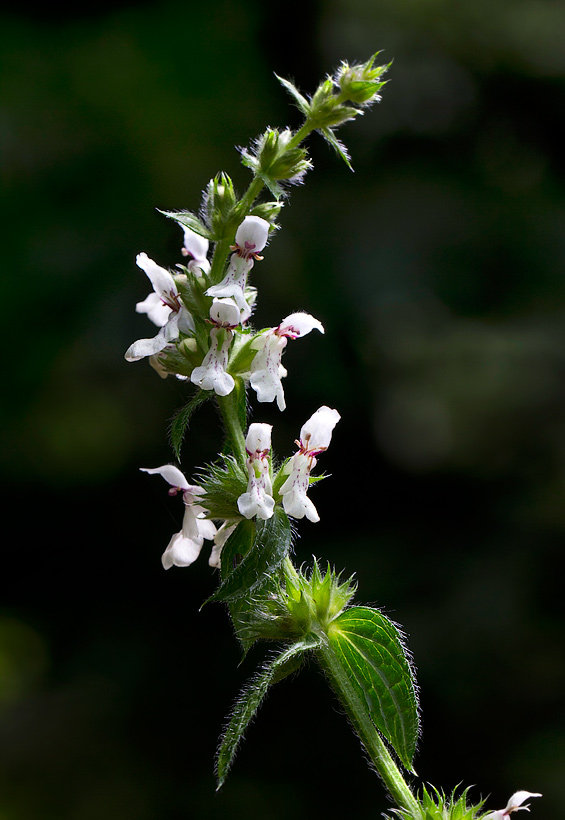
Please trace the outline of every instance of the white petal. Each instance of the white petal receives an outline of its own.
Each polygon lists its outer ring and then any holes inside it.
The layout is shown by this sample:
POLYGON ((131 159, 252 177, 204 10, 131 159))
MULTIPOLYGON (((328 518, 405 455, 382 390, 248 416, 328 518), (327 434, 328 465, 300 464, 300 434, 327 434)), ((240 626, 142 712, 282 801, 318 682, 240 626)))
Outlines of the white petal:
POLYGON ((236 233, 235 240, 236 244, 243 250, 248 249, 256 254, 265 247, 269 233, 269 223, 265 220, 257 216, 250 215, 245 218, 238 228, 236 233))
POLYGON ((182 527, 182 535, 187 538, 193 540, 202 540, 198 525, 194 508, 191 504, 185 502, 185 508, 182 527))
POLYGON ((191 565, 197 559, 202 547, 202 540, 200 539, 195 541, 184 536, 181 531, 173 536, 169 544, 162 557, 162 563, 165 569, 169 569, 172 565, 182 567, 191 565))
POLYGON ((210 309, 210 318, 218 324, 227 327, 236 327, 240 322, 240 309, 236 303, 232 298, 227 298, 221 299, 215 298, 210 309))
POLYGON ((508 813, 518 810, 528 810, 528 807, 522 806, 522 803, 527 799, 531 797, 541 797, 541 793, 530 793, 530 792, 521 790, 514 793, 509 800, 505 811, 508 813))
POLYGON ((159 327, 164 326, 167 322, 171 312, 171 308, 163 303, 157 292, 151 292, 145 300, 136 304, 136 313, 145 313, 152 322, 159 327))
POLYGON ((191 257, 197 262, 206 261, 206 259, 209 247, 209 241, 188 227, 182 226, 184 233, 184 248, 191 257))
POLYGON ((217 531, 214 537, 214 545, 209 560, 210 566, 220 567, 220 558, 223 547, 238 524, 226 520, 217 531))
POLYGON ((320 519, 315 506, 305 493, 298 488, 294 488, 283 496, 283 507, 286 513, 294 518, 301 519, 305 516, 313 523, 317 523, 320 519))
POLYGON ((264 423, 252 423, 249 427, 246 439, 246 448, 249 453, 262 452, 271 449, 271 437, 272 425, 264 423))
POLYGON ((233 334, 230 330, 224 330, 215 328, 210 331, 211 347, 203 360, 202 365, 194 369, 191 375, 191 381, 205 390, 214 390, 217 395, 226 396, 233 390, 235 383, 233 378, 225 371, 228 361, 228 353, 233 334), (225 338, 219 349, 219 333, 225 333, 225 338))
POLYGON ((300 439, 302 446, 309 451, 318 452, 316 451, 327 449, 331 440, 332 432, 335 426, 340 419, 340 415, 337 411, 326 406, 321 406, 301 428, 300 439))
POLYGON ((139 468, 143 471, 149 474, 159 474, 173 487, 178 488, 184 491, 199 489, 190 485, 181 471, 173 465, 168 464, 158 468, 139 468))
POLYGON ((207 519, 197 518, 197 523, 199 534, 199 536, 207 540, 213 540, 217 533, 217 529, 213 522, 207 519))
POLYGON ((162 327, 158 334, 154 337, 150 339, 141 339, 136 341, 129 347, 124 356, 127 361, 137 361, 143 358, 154 355, 164 349, 169 342, 162 327))
POLYGON ((275 503, 272 497, 260 492, 247 492, 238 497, 237 505, 240 512, 245 518, 250 519, 255 516, 263 520, 267 520, 273 515, 275 503))
POLYGON ((248 274, 253 265, 253 259, 248 259, 241 257, 237 253, 232 254, 226 275, 220 283, 207 289, 206 294, 207 295, 219 298, 233 298, 242 312, 249 311, 249 306, 245 297, 245 291, 248 274))
POLYGON ((309 485, 310 470, 316 463, 315 459, 300 453, 296 453, 287 466, 289 476, 280 489, 280 493, 283 497, 283 509, 290 515, 296 518, 301 518, 305 516, 314 523, 320 520, 315 506, 307 496, 309 485))
POLYGON ((214 567, 219 569, 221 566, 221 553, 223 545, 214 544, 211 551, 209 559, 209 566, 214 567))
POLYGON ((170 298, 171 293, 176 294, 178 293, 176 285, 172 276, 167 270, 158 265, 144 253, 139 253, 136 258, 136 263, 146 274, 150 280, 156 293, 162 298, 170 298))
POLYGON ((324 329, 320 322, 309 314, 300 312, 292 314, 283 319, 276 332, 280 335, 288 336, 294 339, 306 335, 314 329, 319 330, 323 335, 324 329))
POLYGON ((276 398, 280 411, 285 409, 284 393, 280 378, 287 373, 281 364, 281 358, 287 343, 286 337, 280 337, 273 333, 267 333, 257 338, 251 345, 259 347, 251 365, 250 383, 257 394, 258 402, 273 402, 276 398))

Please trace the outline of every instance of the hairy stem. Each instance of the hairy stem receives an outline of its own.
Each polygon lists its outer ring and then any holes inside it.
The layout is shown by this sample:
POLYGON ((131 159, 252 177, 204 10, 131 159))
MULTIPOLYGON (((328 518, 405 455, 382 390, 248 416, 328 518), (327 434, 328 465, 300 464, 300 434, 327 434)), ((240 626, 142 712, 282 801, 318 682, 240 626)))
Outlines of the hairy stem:
POLYGON ((348 678, 330 646, 323 645, 316 650, 316 654, 334 690, 344 707, 353 727, 370 757, 373 764, 393 799, 399 807, 409 813, 414 820, 418 820, 421 816, 417 802, 368 715, 365 706, 360 701, 348 678))
POLYGON ((245 438, 246 420, 243 416, 241 408, 245 406, 245 395, 242 402, 241 391, 245 390, 243 383, 238 379, 234 388, 231 393, 226 396, 217 396, 217 401, 223 420, 226 434, 227 442, 233 454, 241 464, 245 464, 247 458, 247 454, 245 446, 245 438))

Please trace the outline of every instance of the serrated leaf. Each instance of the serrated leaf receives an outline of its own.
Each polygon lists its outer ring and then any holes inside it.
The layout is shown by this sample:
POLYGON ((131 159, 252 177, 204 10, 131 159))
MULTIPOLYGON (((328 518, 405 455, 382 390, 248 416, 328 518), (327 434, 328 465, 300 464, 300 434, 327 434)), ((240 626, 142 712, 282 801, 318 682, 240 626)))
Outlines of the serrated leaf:
POLYGON ((233 709, 230 720, 222 738, 217 754, 216 765, 217 789, 221 788, 231 767, 239 744, 245 731, 259 708, 270 686, 287 676, 297 669, 306 652, 317 648, 321 642, 320 637, 311 635, 295 643, 275 657, 249 684, 241 693, 233 709))
POLYGON ((173 449, 178 460, 180 461, 180 453, 182 442, 190 420, 195 410, 209 398, 208 394, 204 391, 199 390, 184 407, 176 413, 172 420, 170 430, 170 438, 173 449))
MULTIPOLYGON (((252 546, 222 582, 214 594, 207 599, 206 603, 214 601, 223 601, 228 603, 239 599, 254 592, 267 582, 272 573, 278 568, 290 550, 292 538, 291 526, 285 511, 280 507, 276 507, 273 516, 266 521, 257 521, 254 541, 252 546)), ((229 540, 235 537, 237 532, 246 522, 241 522, 229 540)), ((222 565, 225 560, 222 554, 222 565)))
POLYGON ((222 548, 221 559, 221 577, 222 581, 228 578, 229 576, 241 562, 253 546, 255 540, 256 530, 255 522, 252 520, 241 520, 222 548))
POLYGON ((353 607, 346 610, 332 622, 329 632, 330 646, 374 725, 391 745, 406 768, 411 770, 419 732, 418 703, 412 669, 402 642, 402 637, 395 625, 378 610, 367 607, 353 607))

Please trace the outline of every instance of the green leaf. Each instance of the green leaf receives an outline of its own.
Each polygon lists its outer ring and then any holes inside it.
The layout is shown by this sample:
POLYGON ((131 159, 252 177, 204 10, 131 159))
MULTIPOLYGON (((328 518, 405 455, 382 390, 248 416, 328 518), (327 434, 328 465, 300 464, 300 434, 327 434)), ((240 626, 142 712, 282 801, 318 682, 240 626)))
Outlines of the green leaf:
POLYGON ((184 407, 176 413, 172 420, 170 430, 170 438, 173 449, 178 460, 180 461, 180 453, 182 442, 190 420, 195 410, 209 398, 209 395, 204 391, 199 390, 184 407))
POLYGON ((239 744, 245 731, 259 708, 270 686, 286 677, 298 668, 306 652, 317 648, 322 641, 319 637, 311 635, 295 643, 275 657, 249 684, 241 693, 234 707, 227 727, 221 740, 216 760, 217 789, 221 788, 231 767, 239 744))
POLYGON ((253 546, 255 540, 256 530, 255 522, 252 520, 242 520, 228 539, 222 549, 221 558, 221 577, 222 581, 226 579, 242 561, 253 546))
MULTIPOLYGON (((242 558, 231 570, 215 592, 206 602, 219 601, 229 602, 237 600, 256 591, 266 583, 288 554, 291 546, 292 536, 291 526, 287 516, 283 509, 277 506, 272 517, 266 521, 257 521, 254 541, 252 547, 245 553, 238 551, 242 558)), ((226 545, 230 545, 228 554, 233 554, 233 546, 229 542, 243 536, 244 526, 250 523, 245 521, 239 524, 226 545)), ((222 553, 222 567, 224 564, 224 557, 222 553)))
POLYGON ((209 464, 206 469, 197 473, 197 482, 204 490, 204 494, 200 498, 200 502, 208 511, 208 517, 212 519, 221 519, 236 522, 242 518, 237 506, 237 500, 247 489, 248 475, 243 466, 231 455, 222 455, 217 463, 209 464))
POLYGON ((355 691, 358 701, 367 712, 373 724, 391 745, 406 768, 412 771, 412 762, 419 734, 418 706, 415 683, 411 666, 402 641, 402 636, 393 623, 378 610, 367 607, 353 607, 346 610, 332 622, 328 631, 330 646, 355 691))

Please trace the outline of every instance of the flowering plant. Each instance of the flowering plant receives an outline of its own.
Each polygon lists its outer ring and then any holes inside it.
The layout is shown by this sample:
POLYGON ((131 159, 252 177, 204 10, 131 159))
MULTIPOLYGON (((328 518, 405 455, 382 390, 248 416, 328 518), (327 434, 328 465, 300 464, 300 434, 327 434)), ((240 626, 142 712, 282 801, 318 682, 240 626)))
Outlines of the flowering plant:
POLYGON ((171 495, 182 494, 184 513, 181 531, 173 535, 161 559, 165 568, 190 566, 198 557, 206 539, 212 544, 208 563, 219 571, 219 585, 207 601, 226 604, 244 655, 257 640, 276 641, 283 646, 260 670, 237 699, 219 746, 216 764, 218 789, 223 785, 243 735, 270 687, 297 669, 309 655, 319 663, 395 805, 396 814, 416 820, 439 818, 501 820, 515 811, 526 809, 525 800, 539 794, 516 791, 503 811, 483 812, 484 801, 468 804, 468 790, 447 796, 434 789, 414 793, 404 774, 414 774, 413 762, 419 737, 419 710, 414 668, 400 629, 377 608, 352 604, 356 584, 315 560, 309 572, 296 567, 291 559, 295 520, 320 521, 308 491, 323 475, 313 475, 320 457, 324 458, 340 416, 337 410, 322 405, 302 424, 295 451, 280 462, 272 452, 270 423, 248 423, 248 393, 255 393, 258 403, 276 403, 280 411, 285 411, 283 355, 288 342, 324 328, 318 319, 304 312, 292 312, 277 325, 258 329, 254 323, 257 291, 250 278, 278 228, 277 220, 291 184, 301 182, 312 164, 302 143, 311 131, 318 131, 348 166, 350 161, 346 148, 336 137, 335 130, 379 100, 387 65, 375 65, 376 54, 364 64, 340 66, 334 76, 326 78, 308 99, 287 80, 280 80, 304 116, 304 124, 295 132, 270 128, 241 153, 241 161, 253 174, 246 193, 239 197, 229 176, 222 172, 208 183, 200 212, 163 212, 183 228, 182 263, 172 272, 161 267, 142 252, 135 261, 149 279, 154 291, 135 308, 159 328, 155 336, 134 341, 125 354, 128 362, 146 358, 162 378, 171 376, 187 383, 189 399, 172 422, 171 441, 176 459, 180 461, 181 447, 192 413, 207 401, 219 408, 226 438, 218 460, 201 470, 193 485, 175 464, 142 470, 165 478, 171 495))

